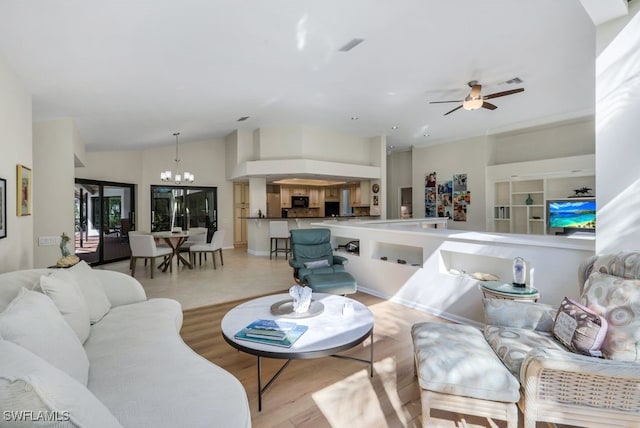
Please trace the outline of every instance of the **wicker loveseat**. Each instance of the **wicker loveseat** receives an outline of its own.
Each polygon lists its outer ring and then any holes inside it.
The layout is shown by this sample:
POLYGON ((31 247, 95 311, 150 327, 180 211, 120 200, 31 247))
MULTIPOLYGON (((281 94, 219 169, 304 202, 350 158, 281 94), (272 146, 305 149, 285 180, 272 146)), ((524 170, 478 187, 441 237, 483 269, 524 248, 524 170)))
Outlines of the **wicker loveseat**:
POLYGON ((581 355, 569 351, 557 343, 551 332, 556 312, 554 308, 538 303, 484 299, 486 317, 485 338, 503 362, 521 383, 521 397, 518 404, 524 415, 524 428, 535 428, 537 421, 565 424, 586 427, 640 427, 640 252, 622 252, 614 255, 595 256, 585 261, 579 268, 578 279, 581 289, 580 300, 582 304, 607 320, 608 326, 602 347, 603 358, 581 355))

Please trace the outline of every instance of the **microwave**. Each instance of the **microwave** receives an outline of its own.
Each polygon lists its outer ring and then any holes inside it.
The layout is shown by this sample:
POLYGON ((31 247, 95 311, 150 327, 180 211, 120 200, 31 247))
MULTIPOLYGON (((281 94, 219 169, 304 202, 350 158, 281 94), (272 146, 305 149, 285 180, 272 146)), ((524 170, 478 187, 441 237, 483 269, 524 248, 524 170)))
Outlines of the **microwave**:
POLYGON ((294 208, 305 208, 309 207, 309 197, 307 196, 292 196, 291 199, 291 207, 294 208))

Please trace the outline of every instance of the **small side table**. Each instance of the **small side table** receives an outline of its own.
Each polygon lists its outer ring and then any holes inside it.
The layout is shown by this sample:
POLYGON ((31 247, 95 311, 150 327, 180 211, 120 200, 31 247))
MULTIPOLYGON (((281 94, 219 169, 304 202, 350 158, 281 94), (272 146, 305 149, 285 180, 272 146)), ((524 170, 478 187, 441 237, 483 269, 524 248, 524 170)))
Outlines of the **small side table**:
POLYGON ((504 299, 537 301, 541 295, 538 290, 530 286, 522 287, 516 287, 511 284, 500 281, 479 281, 480 290, 483 292, 484 297, 500 298, 504 299))

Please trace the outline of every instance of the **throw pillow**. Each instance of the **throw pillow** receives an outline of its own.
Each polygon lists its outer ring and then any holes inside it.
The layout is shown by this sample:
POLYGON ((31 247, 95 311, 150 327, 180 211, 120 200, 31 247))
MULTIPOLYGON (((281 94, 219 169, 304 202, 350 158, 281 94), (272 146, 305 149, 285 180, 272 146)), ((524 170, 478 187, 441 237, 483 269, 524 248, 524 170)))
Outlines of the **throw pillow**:
POLYGON ((579 303, 566 296, 561 303, 556 316, 553 326, 553 335, 564 345, 573 352, 594 356, 601 356, 600 348, 604 340, 607 330, 607 320, 579 303))
POLYGON ((90 266, 85 261, 81 261, 68 270, 71 275, 74 279, 85 299, 88 307, 91 325, 101 320, 111 308, 111 304, 99 278, 90 266))
POLYGON ((22 288, 16 297, 0 315, 0 338, 10 341, 27 349, 72 377, 85 386, 88 379, 89 362, 83 347, 75 333, 64 319, 51 299, 41 293, 22 288))
POLYGON ((88 337, 90 332, 90 322, 88 306, 78 286, 72 277, 70 273, 63 269, 57 269, 48 275, 41 276, 39 283, 42 292, 52 300, 64 318, 69 324, 75 332, 82 343, 84 343, 88 337))
POLYGON ((0 340, 0 409, 4 410, 0 416, 5 423, 13 426, 12 422, 22 426, 15 417, 13 420, 11 415, 20 412, 26 419, 24 426, 57 426, 94 427, 121 427, 120 423, 98 399, 85 387, 62 371, 49 364, 41 358, 21 347, 8 341, 0 340))
POLYGON ((309 262, 305 262, 304 265, 305 267, 310 269, 314 269, 322 267, 328 267, 330 266, 328 260, 324 259, 322 260, 313 261, 309 262))
POLYGON ((582 303, 593 311, 606 318, 608 322, 608 331, 601 349, 605 358, 622 361, 640 361, 640 305, 640 280, 623 278, 599 272, 592 272, 586 282, 582 297, 582 303))

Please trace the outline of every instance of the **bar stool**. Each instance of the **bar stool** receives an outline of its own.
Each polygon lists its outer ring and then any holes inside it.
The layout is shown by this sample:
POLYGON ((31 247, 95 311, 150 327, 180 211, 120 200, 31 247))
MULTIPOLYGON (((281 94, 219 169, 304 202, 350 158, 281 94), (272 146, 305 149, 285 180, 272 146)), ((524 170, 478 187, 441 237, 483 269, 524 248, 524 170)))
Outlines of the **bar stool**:
POLYGON ((290 252, 290 235, 287 221, 269 221, 270 241, 270 260, 275 252, 276 258, 279 252, 285 252, 285 259, 287 259, 290 252), (278 246, 280 240, 285 240, 285 247, 280 247, 278 246))

